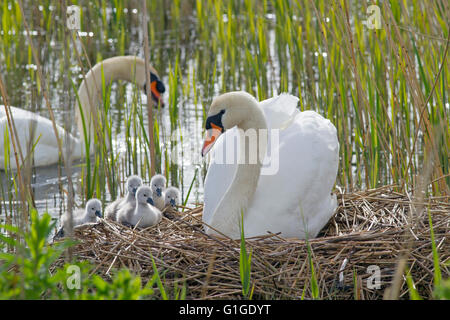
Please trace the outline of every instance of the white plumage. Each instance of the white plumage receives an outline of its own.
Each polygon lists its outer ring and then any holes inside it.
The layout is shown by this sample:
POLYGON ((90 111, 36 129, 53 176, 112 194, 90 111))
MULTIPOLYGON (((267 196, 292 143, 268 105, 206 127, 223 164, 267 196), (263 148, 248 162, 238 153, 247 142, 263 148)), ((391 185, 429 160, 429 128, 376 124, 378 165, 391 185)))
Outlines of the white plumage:
MULTIPOLYGON (((35 144, 34 162, 39 166, 43 166, 55 163, 59 161, 58 150, 58 146, 51 121, 50 120, 35 113, 14 107, 10 107, 17 134, 17 138, 20 144, 24 157, 26 157, 28 148, 32 149, 35 144)), ((70 143, 66 143, 65 136, 66 132, 63 128, 57 125, 58 134, 62 140, 63 153, 65 154, 69 147, 74 159, 79 159, 82 155, 82 145, 79 139, 68 133, 67 138, 70 143)), ((0 147, 0 169, 4 169, 5 163, 5 158, 4 151, 5 139, 4 132, 8 125, 5 106, 0 104, 0 147)), ((10 141, 10 155, 8 159, 11 169, 18 169, 14 157, 14 151, 10 141)), ((11 142, 11 136, 9 133, 9 139, 11 142)))
POLYGON ((127 204, 120 209, 118 213, 118 220, 120 223, 127 224, 138 227, 143 228, 149 227, 157 224, 161 221, 162 215, 160 210, 152 205, 153 204, 152 195, 152 191, 150 187, 146 186, 141 186, 136 193, 136 206, 133 211, 133 208, 127 204))
MULTIPOLYGON (((98 218, 102 217, 101 211, 102 207, 100 200, 94 198, 89 200, 86 204, 85 209, 78 209, 74 211, 72 215, 73 217, 73 227, 87 223, 93 223, 98 222, 98 218)), ((62 217, 63 224, 67 223, 68 216, 65 213, 62 217)))
MULTIPOLYGON (((244 228, 246 237, 281 232, 282 236, 304 239, 307 231, 309 237, 315 237, 329 220, 334 212, 337 205, 336 197, 331 192, 337 175, 339 145, 335 127, 330 121, 313 111, 300 112, 296 107, 299 99, 286 93, 259 103, 253 101, 247 93, 235 92, 223 95, 211 108, 209 116, 214 116, 218 110, 225 110, 223 119, 226 132, 219 137, 212 150, 214 159, 227 143, 227 139, 232 139, 237 133, 237 128, 233 126, 240 121, 248 121, 241 119, 231 123, 232 113, 237 111, 227 107, 238 101, 240 109, 245 108, 249 118, 252 118, 252 113, 258 113, 258 108, 263 111, 269 133, 274 129, 279 129, 279 143, 273 143, 269 137, 265 163, 279 159, 278 171, 273 174, 260 175, 254 190, 247 190, 253 188, 243 185, 232 185, 238 174, 238 164, 218 164, 212 160, 207 173, 205 184, 203 221, 233 238, 238 238, 240 216, 239 203, 244 212, 244 228), (217 212, 224 216, 219 223, 217 212), (227 128, 225 124, 228 120, 232 128, 227 128), (250 191, 249 197, 245 192, 250 191)), ((249 177, 259 173, 255 170, 248 173, 249 177)), ((245 174, 245 165, 239 172, 245 174)), ((207 233, 215 233, 208 228, 207 233)))
POLYGON ((165 193, 166 179, 163 175, 159 174, 156 174, 156 175, 152 177, 150 184, 152 191, 152 197, 154 204, 154 206, 158 208, 159 210, 163 210, 165 206, 165 193))
MULTIPOLYGON (((77 127, 73 132, 78 132, 79 136, 73 135, 60 126, 56 126, 58 134, 62 142, 64 156, 68 150, 74 160, 81 158, 85 152, 83 124, 79 105, 83 112, 87 130, 90 140, 94 141, 95 130, 92 115, 97 115, 97 104, 101 97, 102 80, 104 79, 106 87, 112 80, 119 79, 135 83, 142 89, 146 81, 144 60, 133 56, 119 56, 106 59, 98 63, 87 73, 78 90, 79 103, 74 106, 77 127)), ((20 145, 24 159, 28 154, 28 150, 35 144, 33 165, 37 167, 54 164, 59 161, 59 151, 54 129, 51 121, 35 113, 11 106, 11 113, 18 136, 17 139, 20 145)), ((5 131, 9 129, 6 113, 5 106, 0 105, 0 169, 5 169, 4 138, 5 131)), ((157 75, 156 70, 150 66, 150 70, 157 78, 154 82, 160 85, 151 86, 152 95, 159 101, 161 93, 165 90, 157 75)), ((18 169, 14 156, 14 151, 10 141, 10 151, 8 160, 12 169, 18 169)), ((92 142, 88 152, 93 153, 95 147, 92 142)), ((156 103, 153 99, 149 98, 149 103, 156 103)))
POLYGON ((142 180, 139 176, 133 175, 128 177, 126 185, 127 195, 123 197, 117 199, 106 207, 105 212, 105 218, 110 220, 117 221, 117 213, 124 205, 128 204, 134 208, 136 204, 136 197, 135 199, 137 189, 142 185, 142 180))
MULTIPOLYGON (((99 222, 102 217, 102 204, 100 200, 93 198, 88 201, 84 209, 78 209, 72 212, 72 219, 74 228, 82 225, 91 223, 95 223, 99 222)), ((53 239, 55 240, 61 238, 65 236, 65 230, 64 232, 65 226, 67 229, 68 220, 68 216, 66 212, 61 218, 61 226, 55 235, 53 239)))
POLYGON ((175 207, 175 206, 180 204, 180 196, 181 198, 180 192, 178 188, 172 186, 172 187, 167 188, 165 192, 164 207, 170 206, 175 207))

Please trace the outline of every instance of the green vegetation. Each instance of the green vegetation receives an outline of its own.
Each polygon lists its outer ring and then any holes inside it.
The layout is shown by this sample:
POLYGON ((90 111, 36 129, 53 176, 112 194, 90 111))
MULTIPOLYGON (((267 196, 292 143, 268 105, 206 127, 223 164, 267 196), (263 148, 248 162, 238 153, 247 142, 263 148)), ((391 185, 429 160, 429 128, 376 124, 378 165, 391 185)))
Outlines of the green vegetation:
POLYGON ((71 262, 59 267, 54 267, 55 261, 63 254, 64 250, 76 244, 69 240, 49 246, 47 240, 54 227, 50 216, 45 213, 40 218, 36 210, 31 210, 31 226, 29 232, 24 233, 17 228, 9 225, 0 225, 0 250, 7 246, 11 248, 10 253, 0 252, 0 299, 137 299, 157 297, 153 289, 157 277, 153 277, 151 281, 143 286, 140 277, 133 275, 126 269, 118 270, 111 281, 106 281, 97 275, 89 276, 93 267, 84 262, 71 262), (3 235, 4 231, 10 235, 3 235))
MULTIPOLYGON (((450 300, 450 278, 443 280, 441 270, 441 264, 438 251, 437 252, 435 237, 433 227, 432 217, 429 209, 428 212, 428 218, 430 229, 430 235, 432 251, 434 268, 433 267, 434 275, 434 297, 437 299, 441 299, 450 300)), ((417 291, 412 278, 409 270, 406 270, 406 280, 408 287, 411 300, 422 300, 422 298, 417 291)))
MULTIPOLYGON (((371 29, 362 23, 370 17, 366 3, 360 3, 296 0, 231 1, 209 0, 164 2, 160 0, 148 0, 147 5, 150 17, 149 26, 151 62, 168 85, 168 121, 161 121, 163 109, 156 112, 155 140, 159 168, 177 184, 181 182, 184 168, 169 161, 173 152, 185 152, 174 147, 181 145, 179 130, 193 120, 188 108, 201 104, 203 116, 209 103, 216 94, 232 90, 246 90, 263 100, 278 92, 287 91, 299 97, 301 110, 314 109, 336 124, 341 145, 340 171, 337 184, 350 190, 396 183, 402 189, 414 186, 425 162, 433 162, 428 190, 436 195, 448 193, 450 184, 448 153, 450 138, 448 95, 449 77, 449 59, 444 59, 449 31, 442 1, 410 1, 407 6, 394 1, 380 3, 381 29, 371 29), (171 19, 164 18, 162 7, 171 19)), ((126 166, 118 160, 118 150, 108 154, 105 149, 99 149, 92 161, 82 163, 84 196, 103 195, 107 192, 115 195, 121 175, 136 171, 149 175, 148 139, 144 131, 146 127, 138 89, 134 88, 130 102, 122 85, 104 90, 103 105, 105 120, 101 131, 113 131, 112 139, 124 131, 126 166)), ((142 54, 135 35, 139 30, 139 8, 133 3, 117 0, 110 6, 104 1, 93 1, 94 7, 82 7, 82 30, 94 34, 76 39, 84 47, 71 52, 71 66, 86 72, 89 65, 109 56, 123 54, 142 54)), ((35 64, 23 35, 23 19, 16 1, 4 0, 0 6, 3 29, 0 60, 7 74, 16 72, 17 66, 35 64)), ((35 47, 48 49, 48 57, 40 57, 44 69, 63 70, 63 53, 50 43, 61 41, 63 26, 55 22, 55 15, 62 16, 60 4, 41 0, 39 10, 34 10, 39 19, 28 18, 31 29, 45 30, 45 35, 36 37, 35 47)), ((11 97, 11 104, 21 106, 40 105, 30 93, 16 94, 14 76, 7 83, 7 90, 11 97)), ((29 67, 25 80, 41 94, 36 71, 29 67)), ((196 133, 191 142, 201 141, 202 117, 195 112, 196 133)), ((51 97, 58 94, 57 77, 46 85, 51 97)), ((66 74, 70 79, 76 79, 70 68, 66 74)), ((74 88, 69 88, 68 96, 75 97, 74 88)), ((68 48, 75 45, 70 40, 68 48)), ((31 3, 26 12, 31 12, 31 3)))
MULTIPOLYGON (((340 143, 340 164, 336 185, 348 191, 394 184, 397 191, 424 191, 427 195, 442 196, 450 194, 450 111, 449 98, 450 76, 448 6, 441 0, 419 1, 375 1, 381 12, 381 29, 370 29, 366 22, 371 15, 367 10, 372 1, 284 0, 185 0, 181 1, 147 0, 149 20, 148 27, 151 61, 166 85, 165 109, 157 108, 154 113, 154 142, 148 138, 146 108, 139 88, 121 83, 103 84, 98 134, 90 138, 98 147, 94 154, 73 165, 76 181, 64 180, 63 160, 57 170, 59 193, 50 195, 46 205, 62 213, 73 197, 79 204, 94 196, 105 203, 121 193, 126 176, 136 173, 150 180, 150 145, 154 145, 157 159, 156 168, 166 176, 170 184, 181 186, 183 203, 200 201, 205 165, 186 158, 201 151, 196 149, 203 137, 203 124, 209 104, 214 96, 231 90, 246 90, 261 100, 282 92, 288 92, 300 98, 299 109, 314 110, 326 117, 336 126, 340 143), (194 175, 185 182, 186 171, 194 175)), ((48 95, 59 124, 71 131, 77 101, 76 90, 84 74, 97 62, 107 57, 128 54, 143 56, 139 1, 114 0, 70 1, 81 6, 81 30, 88 35, 78 35, 65 27, 65 1, 40 0, 34 1, 0 0, 0 71, 4 89, 0 101, 48 116, 44 95, 48 95), (27 40, 25 22, 31 32, 32 44, 27 40), (43 79, 38 74, 39 64, 42 69, 43 79), (39 55, 36 62, 33 47, 39 55)), ((37 217, 35 192, 31 187, 34 175, 40 173, 26 166, 17 172, 10 170, 5 158, 6 170, 0 173, 0 222, 7 235, 2 235, 0 293, 3 298, 138 298, 152 296, 151 284, 143 287, 139 279, 122 270, 109 284, 94 276, 91 281, 83 283, 83 293, 74 293, 66 289, 59 297, 56 288, 62 287, 67 265, 51 274, 45 271, 70 244, 48 247, 45 243, 51 225, 48 216, 37 217)), ((435 290, 437 298, 449 298, 450 282, 440 274, 435 241, 431 233, 435 264, 435 290)), ((245 252, 245 242, 241 244, 241 271, 244 297, 250 297, 250 255, 245 252)), ((414 279, 405 274, 413 298, 420 298, 414 291, 414 279)), ((312 273, 311 289, 315 296, 319 289, 312 273)), ((164 299, 161 280, 158 275, 154 280, 164 299)), ((5 154, 15 154, 6 142, 2 147, 5 154)), ((12 134, 6 129, 1 135, 9 142, 12 134)), ((184 288, 175 290, 174 297, 183 297, 184 288)), ((84 275, 88 274, 89 266, 80 265, 84 275)), ((309 256, 309 267, 314 271, 314 260, 309 256)))
POLYGON ((252 252, 247 253, 245 238, 244 232, 243 211, 241 215, 240 232, 240 257, 239 261, 240 273, 242 288, 242 293, 245 298, 251 300, 253 293, 254 285, 251 289, 251 268, 252 252))

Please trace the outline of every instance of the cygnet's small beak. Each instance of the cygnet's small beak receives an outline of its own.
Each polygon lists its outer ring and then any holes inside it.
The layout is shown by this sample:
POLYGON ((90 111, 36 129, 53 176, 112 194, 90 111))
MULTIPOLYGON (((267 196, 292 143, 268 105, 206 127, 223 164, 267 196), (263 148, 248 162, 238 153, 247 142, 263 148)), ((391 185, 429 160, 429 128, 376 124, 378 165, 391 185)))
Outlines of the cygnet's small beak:
POLYGON ((150 197, 147 198, 147 203, 152 204, 150 205, 154 205, 153 199, 150 197))
POLYGON ((157 196, 160 197, 162 196, 162 189, 161 188, 157 188, 156 191, 157 196))
POLYGON ((175 207, 176 203, 175 204, 175 199, 171 199, 170 202, 171 206, 174 207, 175 207))
POLYGON ((95 213, 96 216, 100 218, 102 218, 102 216, 101 211, 97 210, 95 213))
POLYGON ((204 142, 201 153, 203 158, 207 153, 208 153, 215 143, 220 135, 223 133, 223 128, 217 126, 213 123, 210 124, 212 128, 207 130, 206 132, 206 136, 204 142))

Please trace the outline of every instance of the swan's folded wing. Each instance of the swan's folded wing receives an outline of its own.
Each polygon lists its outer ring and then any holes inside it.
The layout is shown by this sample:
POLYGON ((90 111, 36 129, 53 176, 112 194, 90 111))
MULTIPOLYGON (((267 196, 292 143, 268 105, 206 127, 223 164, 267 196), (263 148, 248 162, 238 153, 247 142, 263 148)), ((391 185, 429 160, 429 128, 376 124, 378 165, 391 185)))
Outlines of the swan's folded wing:
POLYGON ((312 238, 323 226, 327 222, 334 211, 336 204, 335 200, 330 194, 335 181, 338 167, 338 153, 339 145, 336 134, 336 130, 329 120, 325 119, 313 111, 306 111, 298 114, 292 124, 280 133, 279 150, 271 155, 279 158, 279 170, 270 175, 261 175, 255 195, 246 215, 246 236, 252 236, 262 234, 269 230, 274 233, 281 232, 284 236, 304 238, 306 230, 312 238))
POLYGON ((299 99, 296 97, 287 93, 283 93, 277 96, 260 102, 260 106, 264 112, 268 127, 272 129, 278 129, 283 127, 288 122, 294 119, 298 111, 297 107, 299 99))

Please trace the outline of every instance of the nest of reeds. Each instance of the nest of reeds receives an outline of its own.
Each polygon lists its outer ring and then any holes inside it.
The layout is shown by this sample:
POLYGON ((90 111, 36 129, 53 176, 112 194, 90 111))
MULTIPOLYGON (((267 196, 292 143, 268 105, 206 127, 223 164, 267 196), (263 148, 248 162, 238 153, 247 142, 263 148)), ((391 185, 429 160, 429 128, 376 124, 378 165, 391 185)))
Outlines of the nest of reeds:
MULTIPOLYGON (((251 251, 251 284, 253 288, 253 299, 288 299, 311 298, 315 295, 322 299, 379 299, 385 297, 409 298, 405 275, 408 270, 420 295, 425 298, 432 298, 434 273, 433 256, 429 216, 431 216, 435 242, 440 262, 442 278, 450 276, 448 263, 450 255, 449 243, 450 213, 449 197, 441 197, 419 200, 410 199, 407 195, 394 192, 390 186, 362 192, 338 194, 339 204, 334 216, 321 232, 319 237, 308 241, 284 238, 274 234, 245 240, 247 252, 251 251), (317 282, 318 291, 313 290, 314 278, 317 282), (308 242, 310 247, 310 260, 308 253, 308 242)), ((79 242, 73 251, 78 259, 87 260, 96 266, 94 272, 106 279, 110 278, 117 269, 126 267, 146 280, 154 274, 151 257, 153 257, 166 289, 187 286, 187 299, 239 299, 243 298, 240 271, 240 241, 209 236, 204 233, 201 219, 202 206, 193 209, 181 208, 177 211, 168 211, 159 226, 140 230, 136 230, 108 221, 75 230, 75 237, 79 242)))

